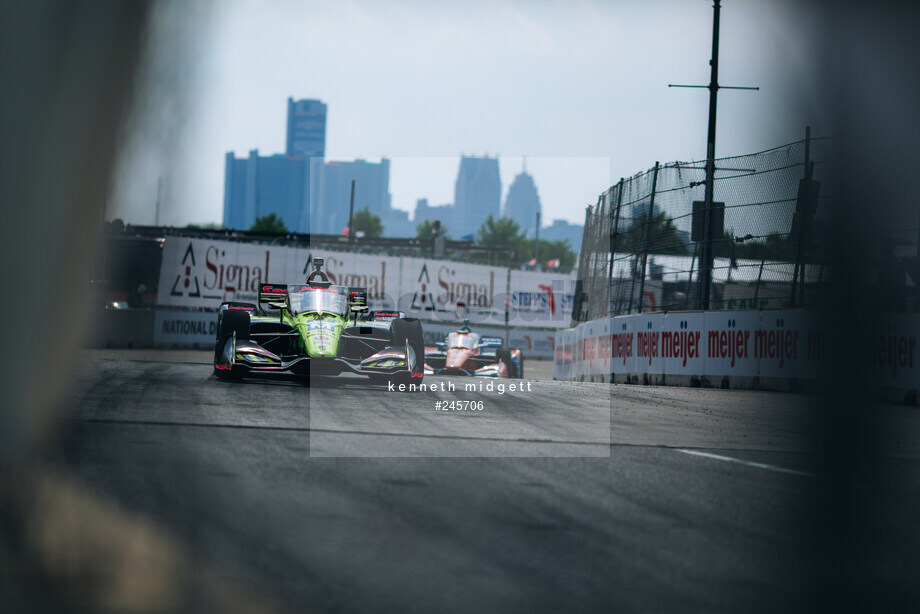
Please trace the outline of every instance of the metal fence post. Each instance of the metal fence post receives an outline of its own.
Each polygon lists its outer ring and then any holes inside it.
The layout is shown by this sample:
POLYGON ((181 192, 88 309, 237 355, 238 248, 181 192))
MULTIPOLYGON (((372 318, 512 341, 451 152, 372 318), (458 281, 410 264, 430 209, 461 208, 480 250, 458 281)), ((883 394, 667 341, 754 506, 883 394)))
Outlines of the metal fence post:
MULTIPOLYGON (((804 293, 804 250, 805 228, 804 211, 799 211, 799 204, 798 201, 794 217, 793 230, 797 230, 797 236, 792 237, 796 243, 796 254, 793 272, 790 302, 792 307, 796 306, 797 293, 799 284, 799 276, 801 271, 802 281, 802 293, 804 293), (795 224, 795 218, 798 218, 798 225, 795 224)), ((811 182, 813 170, 810 160, 810 126, 806 126, 806 135, 804 144, 803 181, 811 182)))
POLYGON ((692 287, 692 275, 694 271, 699 250, 699 245, 697 245, 694 251, 694 254, 692 259, 688 276, 687 284, 683 309, 687 310, 692 287))
POLYGON ((646 236, 644 242, 641 269, 640 288, 639 299, 638 312, 642 314, 643 308, 643 300, 650 239, 654 207, 655 195, 660 162, 656 161, 653 172, 652 186, 649 203, 648 214, 646 218, 646 236))
POLYGON ((617 186, 617 199, 615 207, 613 227, 610 234, 609 256, 608 277, 608 300, 612 300, 608 306, 608 315, 613 313, 619 309, 620 301, 619 291, 617 294, 616 309, 613 308, 612 299, 611 295, 613 286, 613 272, 616 250, 618 234, 618 227, 620 215, 620 209, 622 201, 624 180, 622 177, 617 186))

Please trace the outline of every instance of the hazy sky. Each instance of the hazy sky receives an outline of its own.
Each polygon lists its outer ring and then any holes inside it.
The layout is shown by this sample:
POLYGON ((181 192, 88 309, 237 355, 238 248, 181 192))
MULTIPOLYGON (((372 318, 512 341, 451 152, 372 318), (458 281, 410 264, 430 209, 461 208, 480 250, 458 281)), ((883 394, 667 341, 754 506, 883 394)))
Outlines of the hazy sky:
MULTIPOLYGON (((265 155, 284 152, 286 98, 319 98, 328 104, 327 158, 392 159, 390 186, 394 207, 412 212, 417 198, 427 197, 432 204, 451 203, 460 154, 502 155, 501 178, 505 194, 525 155, 542 200, 545 223, 557 218, 583 224, 585 207, 612 183, 661 162, 705 158, 707 90, 667 88, 669 83, 708 84, 713 2, 705 0, 665 0, 638 2, 533 2, 314 1, 268 2, 229 0, 207 5, 160 4, 150 41, 151 58, 139 89, 135 131, 127 138, 108 213, 136 224, 154 223, 158 176, 163 182, 159 223, 171 225, 222 221, 225 152, 233 151, 242 158, 253 148, 265 155)), ((719 97, 717 156, 755 152, 802 138, 806 122, 822 136, 820 118, 809 117, 801 102, 810 98, 808 76, 814 68, 802 16, 786 3, 762 0, 723 0, 719 80, 722 85, 758 85, 760 92, 722 90, 719 97)))

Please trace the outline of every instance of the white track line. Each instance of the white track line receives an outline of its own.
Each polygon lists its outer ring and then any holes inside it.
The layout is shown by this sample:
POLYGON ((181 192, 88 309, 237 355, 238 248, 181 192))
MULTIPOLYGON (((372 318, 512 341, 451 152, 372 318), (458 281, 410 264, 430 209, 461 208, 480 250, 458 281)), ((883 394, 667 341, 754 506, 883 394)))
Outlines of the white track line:
POLYGON ((679 452, 691 455, 703 457, 750 466, 771 471, 814 478, 818 476, 811 473, 788 469, 767 464, 749 461, 731 457, 723 456, 695 450, 683 449, 675 449, 679 452))

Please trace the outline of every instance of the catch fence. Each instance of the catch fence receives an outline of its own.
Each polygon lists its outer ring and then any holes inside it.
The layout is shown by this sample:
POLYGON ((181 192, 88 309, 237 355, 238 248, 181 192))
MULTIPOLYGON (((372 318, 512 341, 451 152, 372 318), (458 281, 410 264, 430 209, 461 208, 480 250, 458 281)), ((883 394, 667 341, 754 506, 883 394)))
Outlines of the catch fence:
POLYGON ((573 316, 573 321, 586 321, 620 314, 696 309, 703 303, 710 309, 751 309, 805 307, 815 304, 820 286, 828 274, 824 245, 827 233, 827 215, 830 181, 822 181, 832 158, 832 139, 810 138, 755 154, 716 159, 711 229, 711 283, 708 301, 701 301, 700 270, 705 267, 703 221, 705 161, 659 165, 619 182, 600 195, 597 204, 587 209, 573 316), (694 200, 699 213, 694 216, 694 200))

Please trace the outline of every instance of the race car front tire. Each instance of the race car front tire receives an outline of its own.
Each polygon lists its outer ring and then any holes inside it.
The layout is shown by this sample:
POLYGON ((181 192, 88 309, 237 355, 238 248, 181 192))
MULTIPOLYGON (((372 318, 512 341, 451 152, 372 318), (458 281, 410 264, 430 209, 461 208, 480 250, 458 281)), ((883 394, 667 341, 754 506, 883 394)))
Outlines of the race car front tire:
MULTIPOLYGON (((219 320, 217 338, 215 346, 215 365, 219 360, 228 340, 236 334, 237 341, 248 340, 250 336, 250 314, 246 311, 224 311, 219 320)), ((224 379, 241 379, 245 368, 235 367, 228 370, 219 369, 215 366, 214 372, 217 377, 224 379)))
POLYGON ((391 379, 396 385, 413 383, 418 384, 422 382, 424 374, 424 338, 421 323, 417 318, 401 318, 391 321, 391 343, 395 346, 404 347, 408 343, 415 353, 415 364, 411 374, 407 372, 394 375, 391 379))
POLYGON ((496 356, 499 361, 505 364, 509 378, 520 378, 517 367, 512 358, 509 350, 504 348, 499 348, 496 352, 496 356))

